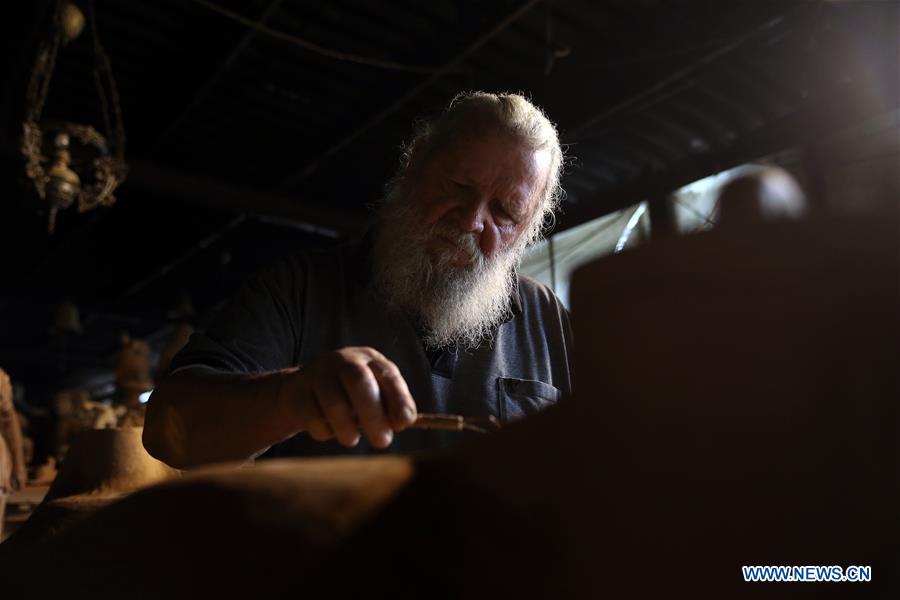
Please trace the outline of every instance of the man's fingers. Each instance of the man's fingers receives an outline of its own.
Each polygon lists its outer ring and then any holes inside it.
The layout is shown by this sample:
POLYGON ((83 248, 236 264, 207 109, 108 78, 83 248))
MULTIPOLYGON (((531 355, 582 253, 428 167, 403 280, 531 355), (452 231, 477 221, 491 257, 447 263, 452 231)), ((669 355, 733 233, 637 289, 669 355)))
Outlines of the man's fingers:
POLYGON ((303 428, 315 441, 324 442, 334 437, 334 433, 328 424, 324 415, 319 407, 317 402, 304 402, 299 408, 299 412, 303 424, 303 428))
POLYGON ((395 432, 401 431, 414 423, 417 412, 415 403, 409 391, 408 387, 397 366, 392 362, 382 356, 374 359, 369 365, 377 381, 382 393, 382 403, 392 427, 395 432))
POLYGON ((360 437, 349 399, 339 381, 327 380, 321 382, 315 391, 315 396, 323 415, 338 441, 344 446, 353 447, 357 445, 360 437))
POLYGON ((340 372, 341 381, 354 409, 358 424, 362 429, 370 443, 377 448, 384 448, 391 444, 393 437, 393 431, 387 419, 382 403, 382 396, 379 385, 368 364, 352 362, 345 365, 340 372))
POLYGON ((359 442, 360 428, 374 448, 386 448, 393 440, 394 433, 403 430, 416 420, 416 408, 405 381, 396 365, 374 349, 366 347, 341 348, 321 358, 316 367, 312 393, 315 405, 306 416, 304 429, 315 439, 324 441, 333 437, 345 446, 352 447, 359 442))
POLYGON ((335 437, 335 434, 325 419, 321 418, 310 422, 307 431, 311 438, 319 442, 325 442, 335 437))

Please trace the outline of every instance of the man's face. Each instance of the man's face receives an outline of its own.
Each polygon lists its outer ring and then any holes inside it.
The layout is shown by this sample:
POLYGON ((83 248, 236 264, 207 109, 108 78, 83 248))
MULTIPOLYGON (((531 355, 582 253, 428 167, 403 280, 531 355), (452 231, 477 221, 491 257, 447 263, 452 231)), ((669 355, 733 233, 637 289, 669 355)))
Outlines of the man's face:
POLYGON ((479 250, 485 260, 489 261, 515 245, 529 228, 539 209, 540 196, 546 185, 550 163, 550 153, 542 150, 534 151, 522 142, 502 133, 489 130, 483 133, 470 135, 433 151, 427 156, 411 187, 410 197, 421 217, 423 228, 433 231, 427 247, 432 257, 452 255, 454 259, 444 261, 449 267, 464 268, 472 263, 471 251, 479 250))
POLYGON ((541 192, 546 184, 550 160, 549 152, 529 150, 524 144, 500 133, 484 132, 432 151, 415 172, 408 172, 389 192, 381 213, 382 224, 374 246, 374 271, 377 284, 390 301, 406 310, 422 329, 423 341, 430 347, 443 347, 458 344, 473 348, 492 335, 495 327, 509 315, 515 282, 513 274, 527 242, 526 236, 539 210, 541 192))

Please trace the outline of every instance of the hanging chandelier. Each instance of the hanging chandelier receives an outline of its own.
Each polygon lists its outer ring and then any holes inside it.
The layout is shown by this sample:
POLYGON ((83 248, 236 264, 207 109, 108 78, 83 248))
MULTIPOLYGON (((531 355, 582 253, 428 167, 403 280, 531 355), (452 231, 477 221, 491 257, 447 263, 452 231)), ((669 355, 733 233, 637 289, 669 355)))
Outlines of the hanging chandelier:
POLYGON ((85 212, 100 206, 110 206, 117 202, 113 192, 126 179, 127 165, 124 158, 125 136, 117 89, 108 57, 99 41, 92 0, 88 2, 89 27, 92 38, 94 61, 93 76, 103 120, 103 135, 92 126, 64 121, 46 120, 42 118, 57 57, 61 48, 79 36, 85 25, 85 15, 74 2, 58 0, 53 11, 49 34, 40 45, 27 88, 21 151, 26 160, 25 172, 37 197, 40 209, 48 213, 48 233, 54 233, 57 212, 76 204, 78 212, 85 212))

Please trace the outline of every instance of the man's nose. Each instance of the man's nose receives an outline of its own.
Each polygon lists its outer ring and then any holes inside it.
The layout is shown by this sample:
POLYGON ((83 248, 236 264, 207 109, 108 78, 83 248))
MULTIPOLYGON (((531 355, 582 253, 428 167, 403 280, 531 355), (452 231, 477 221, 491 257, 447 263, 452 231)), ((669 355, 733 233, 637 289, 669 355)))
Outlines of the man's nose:
POLYGON ((487 203, 480 201, 468 201, 459 208, 458 215, 459 225, 463 232, 476 234, 481 233, 484 229, 484 224, 486 216, 487 203))

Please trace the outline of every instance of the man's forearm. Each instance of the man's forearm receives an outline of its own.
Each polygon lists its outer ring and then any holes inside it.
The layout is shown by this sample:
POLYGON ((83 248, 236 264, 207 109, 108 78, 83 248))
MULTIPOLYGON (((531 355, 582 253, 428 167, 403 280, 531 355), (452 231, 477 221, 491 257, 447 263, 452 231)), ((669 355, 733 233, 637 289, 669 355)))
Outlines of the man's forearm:
POLYGON ((261 374, 227 374, 199 369, 189 369, 170 376, 155 389, 148 404, 143 440, 148 453, 177 468, 186 468, 216 462, 248 459, 268 447, 297 433, 299 427, 284 399, 283 386, 290 377, 296 377, 297 368, 261 374))

